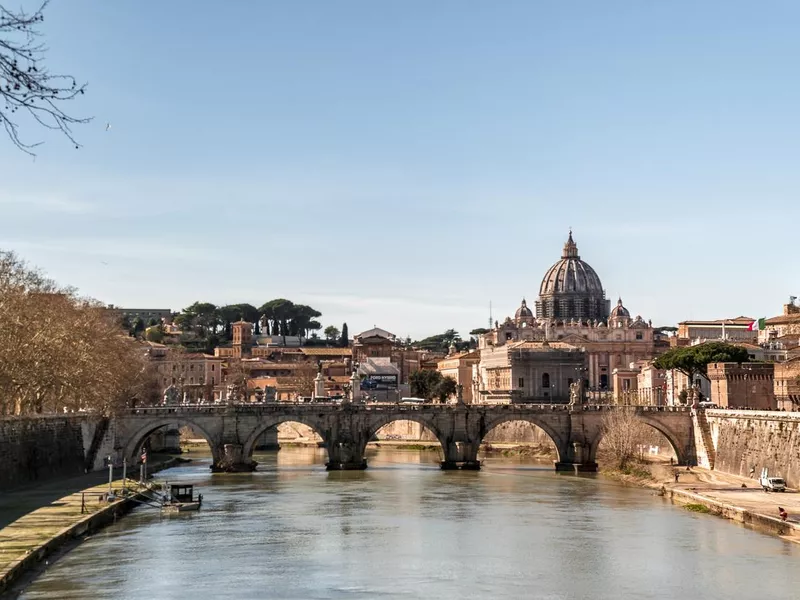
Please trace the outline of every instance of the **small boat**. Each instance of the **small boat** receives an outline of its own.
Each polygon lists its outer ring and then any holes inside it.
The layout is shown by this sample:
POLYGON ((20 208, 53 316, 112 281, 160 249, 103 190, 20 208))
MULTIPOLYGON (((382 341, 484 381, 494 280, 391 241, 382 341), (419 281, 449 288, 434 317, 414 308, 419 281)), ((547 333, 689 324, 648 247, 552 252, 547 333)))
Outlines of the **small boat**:
POLYGON ((165 500, 162 504, 162 512, 175 513, 198 511, 201 506, 202 502, 202 494, 198 494, 197 498, 194 498, 193 485, 183 484, 173 484, 169 486, 169 491, 165 500))

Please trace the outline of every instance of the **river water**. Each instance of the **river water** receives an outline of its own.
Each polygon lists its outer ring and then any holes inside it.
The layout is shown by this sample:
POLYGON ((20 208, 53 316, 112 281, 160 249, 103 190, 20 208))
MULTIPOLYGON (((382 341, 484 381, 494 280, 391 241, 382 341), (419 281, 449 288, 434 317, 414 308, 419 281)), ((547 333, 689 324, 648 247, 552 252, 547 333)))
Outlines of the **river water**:
POLYGON ((200 513, 164 516, 152 509, 142 508, 87 540, 49 568, 21 596, 24 600, 108 597, 118 599, 328 599, 347 598, 426 599, 483 598, 556 599, 752 599, 800 597, 800 547, 708 515, 690 513, 654 496, 651 491, 625 487, 598 477, 555 474, 550 464, 490 458, 481 472, 439 471, 436 452, 379 449, 371 452, 368 471, 326 473, 322 450, 285 448, 279 452, 257 456, 261 470, 252 474, 210 475, 207 456, 158 474, 159 479, 196 483, 205 498, 200 513))

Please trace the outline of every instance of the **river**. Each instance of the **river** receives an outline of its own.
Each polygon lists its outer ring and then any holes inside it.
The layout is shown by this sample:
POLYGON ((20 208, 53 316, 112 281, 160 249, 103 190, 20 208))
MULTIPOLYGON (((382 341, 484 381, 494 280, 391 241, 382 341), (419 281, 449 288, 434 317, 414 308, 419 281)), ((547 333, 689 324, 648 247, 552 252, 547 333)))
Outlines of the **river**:
POLYGON ((797 598, 800 590, 800 547, 708 515, 690 513, 655 496, 648 490, 625 487, 598 477, 556 474, 550 465, 529 460, 488 459, 482 472, 439 471, 436 453, 406 450, 370 450, 370 468, 362 472, 325 472, 322 450, 284 447, 280 452, 256 456, 261 468, 254 474, 210 475, 208 456, 158 474, 161 480, 194 482, 205 497, 200 513, 165 516, 150 508, 138 509, 114 525, 89 538, 43 573, 21 596, 24 600, 109 598, 120 599, 303 599, 372 598, 433 600, 461 598, 558 599, 730 599, 797 598))

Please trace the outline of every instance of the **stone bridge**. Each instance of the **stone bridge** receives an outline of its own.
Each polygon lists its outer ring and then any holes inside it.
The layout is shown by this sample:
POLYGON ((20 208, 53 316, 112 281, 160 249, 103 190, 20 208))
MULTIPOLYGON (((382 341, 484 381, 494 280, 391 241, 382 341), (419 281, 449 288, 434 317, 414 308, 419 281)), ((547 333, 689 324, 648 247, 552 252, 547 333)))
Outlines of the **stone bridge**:
POLYGON ((115 417, 109 428, 117 458, 137 462, 143 444, 151 434, 164 427, 189 425, 202 434, 209 444, 213 457, 212 469, 220 471, 248 471, 256 468, 252 455, 258 439, 266 432, 284 422, 298 422, 310 427, 321 437, 328 456, 327 466, 329 470, 365 469, 367 465, 365 454, 367 444, 384 425, 399 420, 409 420, 419 423, 433 432, 441 445, 443 456, 442 469, 477 469, 481 466, 477 457, 480 444, 489 431, 506 421, 525 421, 540 427, 552 440, 557 451, 556 470, 593 471, 597 469, 596 454, 602 435, 603 416, 614 410, 633 411, 643 421, 664 435, 673 447, 680 464, 696 464, 695 436, 690 408, 672 407, 578 405, 465 405, 331 404, 325 403, 303 404, 274 403, 257 405, 191 406, 132 409, 115 417))

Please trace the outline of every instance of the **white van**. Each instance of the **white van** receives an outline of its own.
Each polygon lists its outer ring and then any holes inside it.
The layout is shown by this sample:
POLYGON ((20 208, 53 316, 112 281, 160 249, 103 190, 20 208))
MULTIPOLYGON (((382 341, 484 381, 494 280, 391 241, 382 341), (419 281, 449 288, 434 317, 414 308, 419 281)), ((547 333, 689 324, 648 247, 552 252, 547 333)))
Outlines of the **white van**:
POLYGON ((773 491, 774 492, 784 492, 786 488, 784 479, 779 477, 769 477, 768 468, 763 468, 759 482, 763 489, 767 492, 773 491))

